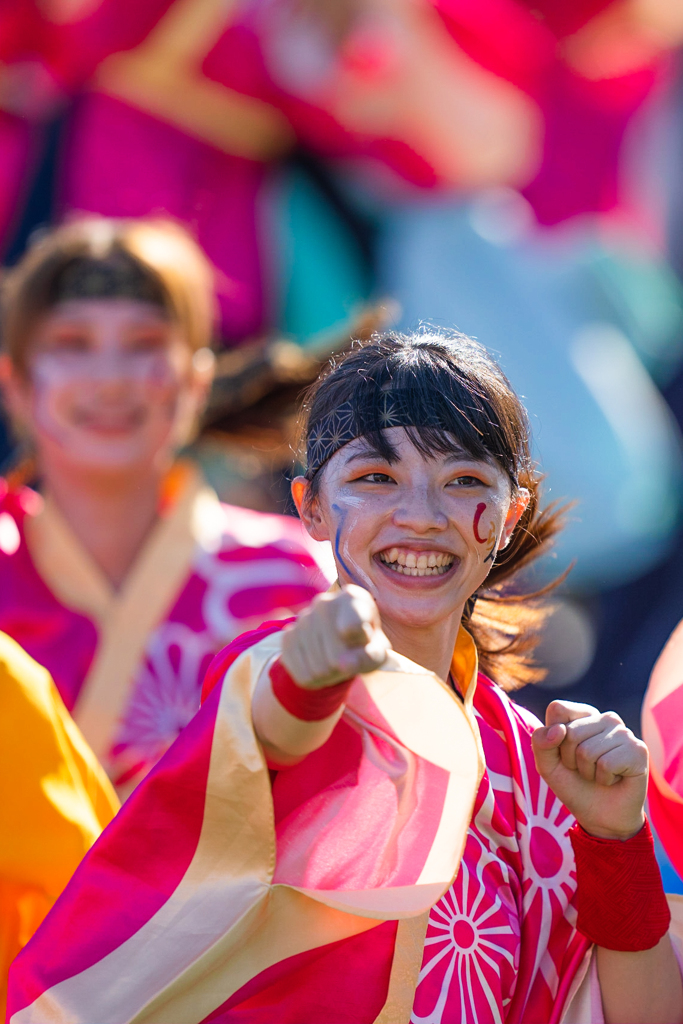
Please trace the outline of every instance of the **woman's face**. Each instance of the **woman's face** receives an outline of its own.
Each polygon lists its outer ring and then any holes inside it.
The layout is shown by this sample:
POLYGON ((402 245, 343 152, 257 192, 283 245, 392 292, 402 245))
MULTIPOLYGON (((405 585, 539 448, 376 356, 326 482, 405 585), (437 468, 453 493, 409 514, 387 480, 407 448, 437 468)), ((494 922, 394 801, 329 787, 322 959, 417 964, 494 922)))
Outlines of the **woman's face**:
POLYGON ((55 307, 39 322, 31 341, 26 378, 21 378, 14 370, 6 384, 11 408, 33 435, 42 459, 64 461, 102 470, 122 470, 149 465, 167 458, 197 413, 208 384, 195 369, 191 350, 176 325, 156 306, 135 300, 115 298, 66 300, 55 307))
POLYGON ((462 613, 463 604, 486 579, 498 549, 507 543, 527 503, 528 491, 520 490, 513 498, 509 478, 496 464, 474 460, 464 450, 427 459, 414 447, 403 427, 389 429, 386 436, 399 455, 392 465, 373 453, 361 438, 340 449, 323 468, 319 494, 308 509, 304 500, 307 483, 300 477, 294 482, 293 493, 309 531, 315 538, 331 540, 341 584, 355 583, 367 589, 377 602, 383 620, 413 626, 430 626, 462 613))

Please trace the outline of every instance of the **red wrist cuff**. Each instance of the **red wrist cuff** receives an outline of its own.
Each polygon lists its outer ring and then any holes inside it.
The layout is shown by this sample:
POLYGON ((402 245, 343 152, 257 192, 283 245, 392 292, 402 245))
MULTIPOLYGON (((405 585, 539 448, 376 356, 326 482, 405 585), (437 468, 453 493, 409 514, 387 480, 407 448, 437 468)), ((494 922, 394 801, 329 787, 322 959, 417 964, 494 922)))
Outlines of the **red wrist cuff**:
POLYGON ((576 860, 577 883, 576 904, 578 914, 577 929, 592 942, 607 949, 622 951, 639 951, 653 948, 669 929, 670 915, 654 850, 654 843, 647 819, 642 829, 628 841, 602 839, 590 835, 576 822, 569 833, 576 860))
POLYGON ((319 721, 328 717, 340 708, 345 701, 353 679, 345 680, 333 686, 312 690, 299 686, 293 679, 278 658, 271 667, 269 673, 274 695, 283 707, 296 718, 305 721, 319 721))

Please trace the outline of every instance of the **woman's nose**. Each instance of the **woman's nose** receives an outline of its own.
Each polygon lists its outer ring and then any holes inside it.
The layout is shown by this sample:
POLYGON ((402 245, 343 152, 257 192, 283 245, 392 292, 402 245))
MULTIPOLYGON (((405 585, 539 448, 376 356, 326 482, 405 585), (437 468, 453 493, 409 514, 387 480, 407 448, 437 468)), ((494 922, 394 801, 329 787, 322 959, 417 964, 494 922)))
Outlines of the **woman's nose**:
POLYGON ((444 531, 448 525, 448 519, 437 496, 425 489, 421 492, 412 491, 410 503, 401 503, 394 513, 393 520, 396 526, 418 533, 427 533, 431 531, 444 531))
POLYGON ((145 376, 146 365, 144 360, 126 353, 114 352, 98 352, 90 355, 84 359, 80 375, 85 379, 100 388, 127 386, 135 380, 145 376))
POLYGON ((126 358, 119 353, 115 352, 109 352, 105 353, 100 353, 93 359, 92 370, 92 378, 103 382, 113 381, 117 381, 130 376, 130 370, 126 358))

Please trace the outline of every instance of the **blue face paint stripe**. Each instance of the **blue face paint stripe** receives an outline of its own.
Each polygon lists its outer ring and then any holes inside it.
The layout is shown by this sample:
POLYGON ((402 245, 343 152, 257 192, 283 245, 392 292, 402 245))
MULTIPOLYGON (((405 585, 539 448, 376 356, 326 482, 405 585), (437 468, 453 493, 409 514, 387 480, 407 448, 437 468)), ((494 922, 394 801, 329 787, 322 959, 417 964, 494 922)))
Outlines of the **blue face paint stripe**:
POLYGON ((365 589, 365 585, 361 582, 358 579, 342 558, 339 548, 341 535, 343 530, 348 512, 342 509, 336 504, 332 504, 331 508, 338 516, 340 521, 335 535, 334 550, 336 559, 353 583, 365 589))

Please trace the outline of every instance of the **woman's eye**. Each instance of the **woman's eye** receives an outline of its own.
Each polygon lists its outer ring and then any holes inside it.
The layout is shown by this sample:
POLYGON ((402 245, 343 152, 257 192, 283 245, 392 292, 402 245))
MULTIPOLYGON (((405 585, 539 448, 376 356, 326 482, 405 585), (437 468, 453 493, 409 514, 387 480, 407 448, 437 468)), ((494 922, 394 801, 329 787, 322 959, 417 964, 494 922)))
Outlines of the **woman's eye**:
POLYGON ((166 339, 165 334, 154 332, 136 335, 130 339, 128 347, 131 352, 138 353, 155 352, 165 347, 166 339))
POLYGON ((81 352, 87 350, 90 346, 90 339, 87 333, 74 331, 54 336, 50 341, 47 347, 53 351, 74 352, 81 352))
POLYGON ((390 483, 394 483, 393 479, 389 475, 378 472, 374 472, 365 475, 359 478, 359 482, 367 482, 377 484, 390 483))
POLYGON ((478 487, 485 486, 484 482, 479 478, 472 476, 463 475, 454 479, 449 483, 453 486, 460 487, 478 487))

